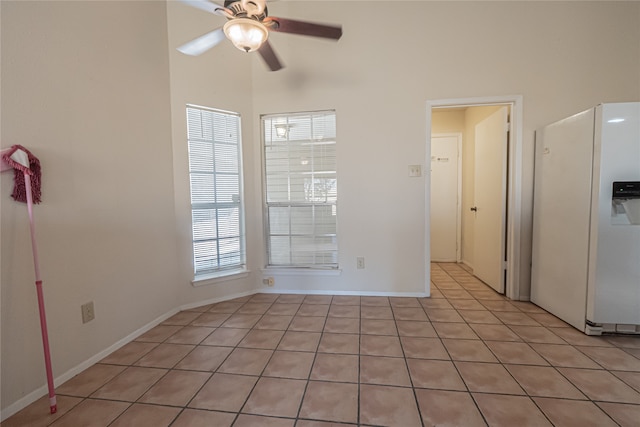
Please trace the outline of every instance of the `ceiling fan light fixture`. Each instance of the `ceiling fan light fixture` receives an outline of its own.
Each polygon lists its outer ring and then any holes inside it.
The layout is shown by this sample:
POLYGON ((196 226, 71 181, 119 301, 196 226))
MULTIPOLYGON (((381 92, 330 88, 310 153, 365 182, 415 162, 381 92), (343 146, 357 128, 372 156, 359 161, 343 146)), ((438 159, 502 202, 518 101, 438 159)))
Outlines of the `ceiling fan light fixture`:
POLYGON ((263 24, 253 19, 245 18, 236 18, 229 21, 224 25, 223 30, 225 34, 238 49, 247 52, 251 52, 259 49, 268 37, 268 30, 263 24))

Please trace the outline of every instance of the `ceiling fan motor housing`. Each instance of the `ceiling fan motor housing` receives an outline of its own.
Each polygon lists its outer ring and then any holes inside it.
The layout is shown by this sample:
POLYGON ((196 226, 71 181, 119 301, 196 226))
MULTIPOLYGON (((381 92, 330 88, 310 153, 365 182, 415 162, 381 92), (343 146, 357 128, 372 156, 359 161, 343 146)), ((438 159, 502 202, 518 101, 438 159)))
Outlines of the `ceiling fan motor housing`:
MULTIPOLYGON (((246 10, 241 1, 237 0, 225 0, 224 7, 232 11, 234 17, 227 19, 243 18, 247 18, 256 20, 260 22, 268 16, 268 12, 265 4, 263 11, 257 14, 246 10)), ((259 11, 259 6, 255 3, 249 0, 248 4, 254 6, 256 11, 259 11)))

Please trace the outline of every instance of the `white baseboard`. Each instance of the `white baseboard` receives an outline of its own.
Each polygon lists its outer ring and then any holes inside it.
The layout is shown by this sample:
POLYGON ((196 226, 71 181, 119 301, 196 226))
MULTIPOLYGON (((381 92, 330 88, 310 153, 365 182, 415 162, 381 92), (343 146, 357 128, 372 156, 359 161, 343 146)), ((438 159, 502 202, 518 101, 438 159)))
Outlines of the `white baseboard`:
POLYGON ((325 295, 335 295, 358 296, 373 296, 396 297, 428 297, 427 292, 378 292, 356 291, 321 290, 306 290, 284 289, 261 289, 257 292, 262 293, 293 294, 325 295))

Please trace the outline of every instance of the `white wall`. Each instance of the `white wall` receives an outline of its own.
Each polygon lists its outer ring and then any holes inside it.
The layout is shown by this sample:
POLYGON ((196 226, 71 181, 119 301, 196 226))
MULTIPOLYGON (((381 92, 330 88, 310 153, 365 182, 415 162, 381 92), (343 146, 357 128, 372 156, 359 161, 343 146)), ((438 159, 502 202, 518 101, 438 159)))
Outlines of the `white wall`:
MULTIPOLYGON (((271 39, 287 69, 268 73, 257 55, 243 56, 227 43, 199 58, 183 58, 173 50, 178 45, 221 24, 221 19, 171 2, 2 2, 2 101, 2 148, 18 142, 34 150, 44 165, 44 200, 36 215, 55 372, 58 376, 178 306, 258 288, 264 262, 262 229, 259 114, 336 108, 338 119, 339 219, 341 276, 277 277, 275 289, 424 293, 425 275, 425 178, 408 178, 407 165, 426 164, 426 100, 521 94, 524 100, 524 125, 522 283, 529 284, 533 157, 533 132, 535 128, 598 103, 640 99, 640 2, 472 2, 284 1, 269 3, 272 15, 343 24, 344 36, 338 43, 285 34, 272 34, 271 39), (197 288, 191 286, 184 118, 179 118, 187 101, 241 112, 243 121, 249 274, 245 279, 197 288), (96 320, 82 326, 79 306, 90 299, 96 303, 96 320), (366 270, 355 270, 357 256, 366 257, 366 270)), ((11 176, 1 175, 2 284, 1 407, 5 408, 45 384, 25 208, 10 200, 11 176)))
MULTIPOLYGON (((49 329, 54 375, 59 376, 133 332, 176 307, 178 274, 172 174, 172 157, 166 10, 163 2, 2 2, 2 148, 21 143, 41 159, 43 174, 43 202, 34 209, 49 329), (90 300, 95 302, 96 320, 82 325, 80 305, 90 300)), ((11 200, 12 173, 1 174, 2 288, 1 326, 2 330, 2 409, 7 407, 45 384, 44 367, 26 205, 11 200)))
MULTIPOLYGON (((272 15, 343 24, 344 34, 339 43, 281 34, 272 35, 272 42, 288 67, 277 73, 259 72, 261 64, 254 63, 254 113, 336 108, 338 121, 339 241, 341 276, 316 278, 311 286, 318 288, 371 291, 381 290, 415 292, 424 289, 425 179, 408 179, 407 164, 425 163, 425 102, 429 100, 522 94, 524 100, 521 271, 521 297, 526 297, 529 290, 534 130, 538 127, 601 102, 626 101, 640 99, 640 2, 436 2, 424 1, 364 2, 299 1, 271 3, 272 15), (355 257, 366 256, 367 269, 355 270, 355 257)), ((276 278, 276 289, 300 287, 301 279, 276 278)))

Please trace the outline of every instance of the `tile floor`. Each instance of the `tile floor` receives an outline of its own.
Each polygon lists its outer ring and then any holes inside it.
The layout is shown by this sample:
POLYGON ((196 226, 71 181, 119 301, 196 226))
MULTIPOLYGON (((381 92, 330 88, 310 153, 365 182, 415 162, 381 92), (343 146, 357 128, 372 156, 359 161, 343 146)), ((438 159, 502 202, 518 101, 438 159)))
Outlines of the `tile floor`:
POLYGON ((457 264, 433 264, 431 298, 411 298, 260 294, 181 312, 57 388, 60 412, 50 417, 45 397, 2 423, 2 427, 19 426, 146 426, 323 427, 348 425, 409 427, 414 426, 640 426, 640 337, 620 336, 588 337, 530 303, 510 301, 492 291, 457 264))

